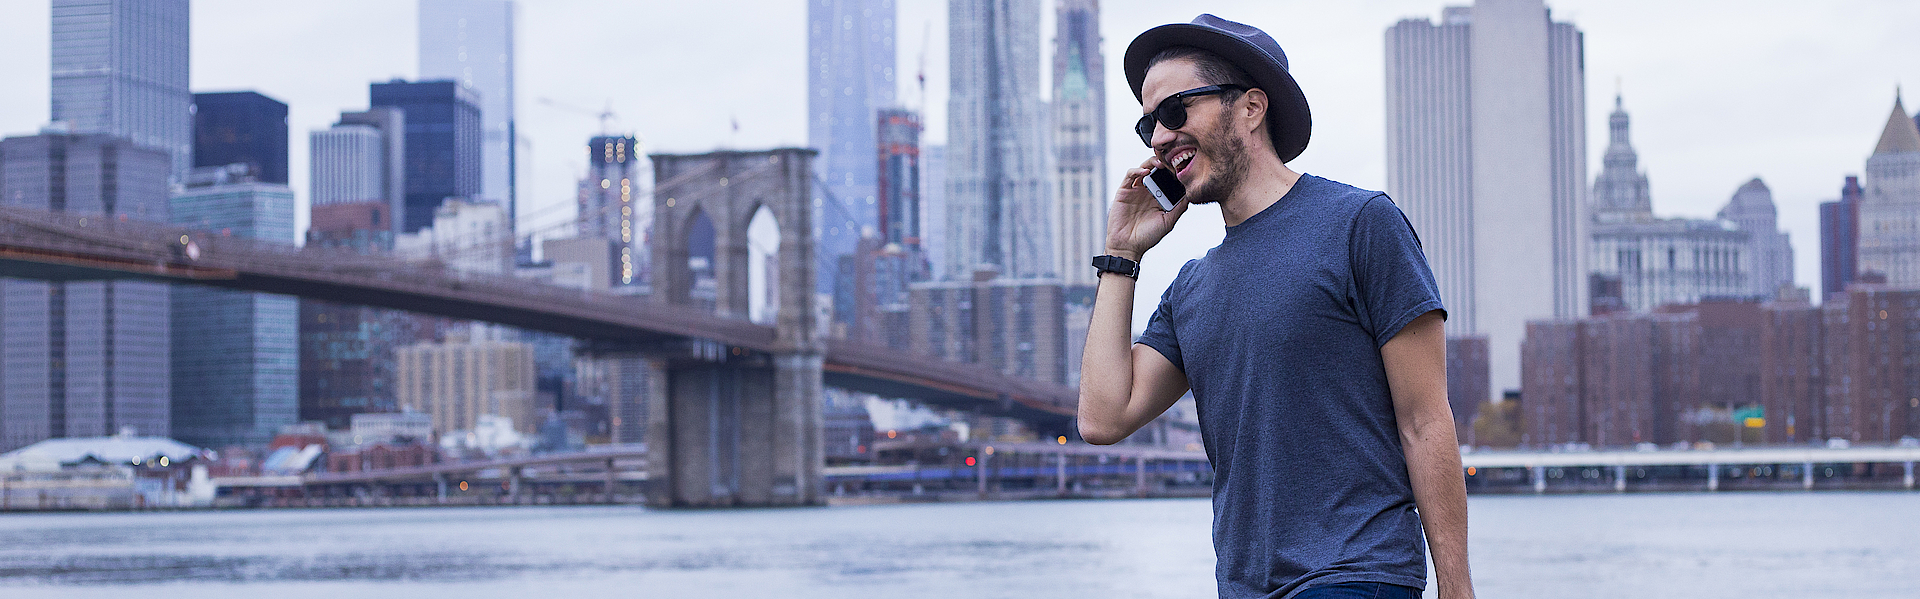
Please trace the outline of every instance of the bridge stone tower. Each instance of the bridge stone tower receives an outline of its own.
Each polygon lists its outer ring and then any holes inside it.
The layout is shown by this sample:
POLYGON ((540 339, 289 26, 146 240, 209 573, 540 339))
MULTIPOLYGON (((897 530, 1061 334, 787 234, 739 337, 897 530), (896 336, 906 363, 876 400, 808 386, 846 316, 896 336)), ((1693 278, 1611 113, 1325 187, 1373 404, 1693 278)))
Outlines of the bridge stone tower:
POLYGON ((654 299, 668 304, 709 307, 721 315, 744 320, 749 315, 748 225, 763 206, 778 224, 777 277, 776 351, 766 353, 702 342, 656 354, 648 426, 650 504, 659 507, 782 506, 821 504, 823 328, 813 309, 816 276, 810 177, 815 150, 791 148, 765 151, 726 151, 693 155, 652 154, 655 175, 654 228, 650 241, 654 299))

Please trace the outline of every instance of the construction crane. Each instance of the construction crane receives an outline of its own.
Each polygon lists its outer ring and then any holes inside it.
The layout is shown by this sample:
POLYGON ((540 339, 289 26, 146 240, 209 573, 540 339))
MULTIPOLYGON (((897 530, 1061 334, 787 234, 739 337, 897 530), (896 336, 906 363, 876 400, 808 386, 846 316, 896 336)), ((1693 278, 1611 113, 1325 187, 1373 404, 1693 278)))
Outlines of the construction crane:
POLYGON ((565 111, 596 116, 600 121, 601 135, 609 135, 613 134, 612 124, 619 119, 613 111, 610 99, 607 103, 606 108, 598 111, 544 97, 537 99, 541 104, 565 111))

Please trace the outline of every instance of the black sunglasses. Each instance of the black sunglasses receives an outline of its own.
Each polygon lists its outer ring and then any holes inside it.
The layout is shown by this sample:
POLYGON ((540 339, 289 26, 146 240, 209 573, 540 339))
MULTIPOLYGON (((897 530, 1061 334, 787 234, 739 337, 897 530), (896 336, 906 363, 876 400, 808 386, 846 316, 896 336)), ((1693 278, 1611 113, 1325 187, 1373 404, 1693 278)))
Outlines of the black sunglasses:
POLYGON ((1156 124, 1163 125, 1170 130, 1176 130, 1185 125, 1187 117, 1185 98, 1190 98, 1223 93, 1233 90, 1247 91, 1248 87, 1232 84, 1220 84, 1191 89, 1174 94, 1164 99, 1149 113, 1142 116, 1136 124, 1135 129, 1144 143, 1150 147, 1156 124))

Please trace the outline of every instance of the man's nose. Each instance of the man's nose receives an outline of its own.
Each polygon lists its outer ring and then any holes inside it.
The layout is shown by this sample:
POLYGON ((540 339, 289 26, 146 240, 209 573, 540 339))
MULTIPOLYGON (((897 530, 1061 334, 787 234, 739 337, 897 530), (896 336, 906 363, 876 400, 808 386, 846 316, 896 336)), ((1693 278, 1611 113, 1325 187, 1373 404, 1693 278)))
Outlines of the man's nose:
POLYGON ((1170 150, 1177 141, 1178 136, 1175 132, 1156 120, 1155 127, 1150 146, 1157 152, 1164 152, 1170 150))

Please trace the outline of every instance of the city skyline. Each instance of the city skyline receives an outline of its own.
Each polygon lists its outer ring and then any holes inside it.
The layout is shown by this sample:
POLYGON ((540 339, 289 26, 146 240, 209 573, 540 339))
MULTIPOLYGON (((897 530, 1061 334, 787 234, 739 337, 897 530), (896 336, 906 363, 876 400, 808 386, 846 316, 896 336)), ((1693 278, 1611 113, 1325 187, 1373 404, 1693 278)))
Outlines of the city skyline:
MULTIPOLYGON (((1920 66, 1880 58, 1920 52, 1920 41, 1899 33, 1920 8, 1871 2, 1813 7, 1787 5, 1723 14, 1709 7, 1632 3, 1552 2, 1556 15, 1578 22, 1587 34, 1589 171, 1594 174, 1606 139, 1591 129, 1604 121, 1616 80, 1634 95, 1642 164, 1656 178, 1666 215, 1711 216, 1730 189, 1758 174, 1774 189, 1784 227, 1800 241, 1795 262, 1799 285, 1818 285, 1816 204, 1836 197, 1844 175, 1860 173, 1895 83, 1920 81, 1920 66), (1646 44, 1642 40, 1689 39, 1686 45, 1646 44), (1695 60, 1671 61, 1674 52, 1691 52, 1695 60), (1778 120, 1783 112, 1805 118, 1778 120)), ((650 150, 670 151, 800 145, 805 141, 804 5, 767 4, 743 14, 735 4, 639 8, 528 6, 520 38, 522 129, 532 146, 531 176, 522 181, 524 222, 563 222, 582 163, 575 148, 599 126, 594 119, 528 103, 543 95, 595 107, 611 100, 622 129, 635 129, 650 150), (628 38, 644 40, 629 77, 611 78, 527 65, 553 65, 628 38), (670 24, 712 22, 723 14, 731 25, 723 35, 670 24), (655 90, 698 87, 715 102, 693 102, 655 90), (581 28, 628 31, 638 25, 642 34, 580 35, 581 28), (697 60, 642 60, 650 50, 697 60), (740 133, 729 132, 729 112, 740 121, 740 133), (746 61, 769 47, 789 49, 746 61), (721 64, 728 76, 712 77, 721 64)), ((206 0, 195 3, 194 91, 256 90, 289 103, 293 132, 325 128, 340 111, 364 109, 364 84, 414 74, 416 23, 413 4, 257 5, 206 0), (317 43, 338 49, 299 68, 258 69, 263 58, 288 57, 317 43), (366 32, 362 44, 331 43, 342 29, 366 32)), ((1381 30, 1403 17, 1437 14, 1445 2, 1399 2, 1363 7, 1281 9, 1250 2, 1224 2, 1207 10, 1269 28, 1288 50, 1316 111, 1317 139, 1295 166, 1367 187, 1384 188, 1381 30)), ((46 2, 3 0, 0 13, 21 16, 1 26, 0 49, 22 59, 0 67, 10 91, 0 95, 0 132, 30 133, 46 122, 46 2)), ((931 0, 899 0, 898 64, 902 74, 917 72, 926 46, 928 143, 944 143, 945 4, 931 0)), ((1161 254, 1148 259, 1141 297, 1151 300, 1183 261, 1204 251, 1220 233, 1217 219, 1188 219, 1161 254)), ((1148 26, 1191 19, 1191 8, 1174 9, 1141 2, 1106 2, 1101 30, 1109 54, 1148 26)), ((305 144, 295 142, 291 183, 303 207, 307 200, 305 144)), ((1117 131, 1137 109, 1124 94, 1109 94, 1109 128, 1117 131)), ((1110 173, 1138 162, 1142 150, 1115 143, 1108 159, 1110 173)), ((1042 31, 1052 31, 1052 11, 1042 9, 1042 31)))

